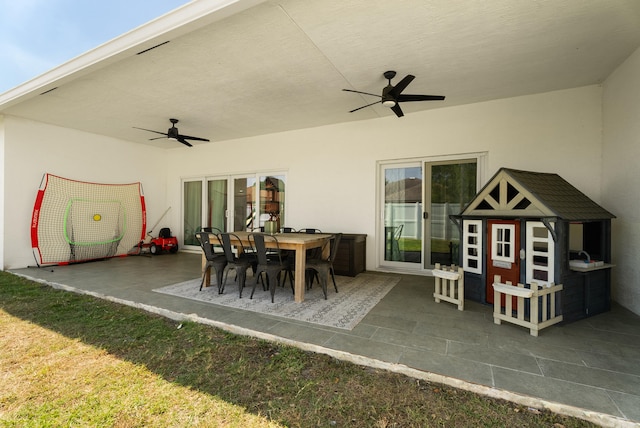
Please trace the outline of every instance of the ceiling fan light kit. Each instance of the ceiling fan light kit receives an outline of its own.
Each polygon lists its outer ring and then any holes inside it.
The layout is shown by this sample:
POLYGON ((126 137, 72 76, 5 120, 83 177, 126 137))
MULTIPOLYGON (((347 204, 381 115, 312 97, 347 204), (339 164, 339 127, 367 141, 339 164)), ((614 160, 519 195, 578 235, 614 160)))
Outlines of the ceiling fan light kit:
POLYGON ((189 147, 192 147, 192 144, 188 140, 200 141, 209 142, 210 140, 204 138, 196 137, 180 134, 178 129, 175 125, 180 121, 178 119, 170 118, 169 120, 172 124, 171 128, 168 129, 166 133, 158 131, 142 128, 135 127, 133 128, 151 132, 165 136, 166 137, 159 137, 149 139, 154 140, 164 138, 166 138, 170 140, 177 141, 189 147))
POLYGON ((390 82, 396 75, 395 71, 390 70, 383 73, 383 75, 388 81, 388 85, 384 88, 381 95, 374 94, 355 90, 343 89, 343 91, 351 92, 371 96, 380 97, 381 100, 360 107, 350 111, 352 113, 361 109, 380 103, 384 106, 389 108, 395 113, 397 117, 405 116, 399 104, 401 102, 424 101, 433 101, 444 100, 446 96, 434 95, 419 95, 401 94, 416 76, 411 75, 407 75, 394 86, 390 82))

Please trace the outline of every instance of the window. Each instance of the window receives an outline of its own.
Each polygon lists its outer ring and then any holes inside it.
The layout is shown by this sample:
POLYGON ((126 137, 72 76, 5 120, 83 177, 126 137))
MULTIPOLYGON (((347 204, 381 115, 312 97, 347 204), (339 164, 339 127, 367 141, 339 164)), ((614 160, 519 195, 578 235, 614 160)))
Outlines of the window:
POLYGON ((515 239, 515 225, 509 225, 495 224, 492 229, 492 260, 513 263, 515 260, 513 244, 515 239))
POLYGON ((554 243, 550 232, 542 222, 527 222, 526 226, 527 254, 526 283, 536 282, 540 284, 548 285, 554 281, 554 243))
POLYGON ((464 237, 463 248, 463 269, 468 272, 480 274, 482 273, 482 251, 483 245, 482 220, 463 220, 464 237))

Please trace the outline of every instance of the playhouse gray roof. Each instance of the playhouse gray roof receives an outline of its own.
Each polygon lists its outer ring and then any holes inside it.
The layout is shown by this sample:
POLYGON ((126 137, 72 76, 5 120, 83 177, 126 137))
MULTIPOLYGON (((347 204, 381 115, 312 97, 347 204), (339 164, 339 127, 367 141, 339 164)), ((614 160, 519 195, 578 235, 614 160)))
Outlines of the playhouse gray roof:
MULTIPOLYGON (((557 174, 526 171, 505 168, 501 168, 463 211, 462 216, 474 214, 489 216, 494 214, 523 217, 555 217, 569 221, 591 221, 615 218, 613 214, 603 208, 592 200, 579 190, 557 174), (514 204, 507 200, 503 201, 497 199, 504 198, 507 192, 501 193, 500 197, 492 199, 488 196, 498 194, 498 189, 501 183, 508 183, 509 188, 519 193, 519 197, 531 203, 529 205, 523 204, 514 204), (489 209, 486 200, 490 200, 492 205, 489 209)), ((509 195, 513 200, 513 194, 509 195)))

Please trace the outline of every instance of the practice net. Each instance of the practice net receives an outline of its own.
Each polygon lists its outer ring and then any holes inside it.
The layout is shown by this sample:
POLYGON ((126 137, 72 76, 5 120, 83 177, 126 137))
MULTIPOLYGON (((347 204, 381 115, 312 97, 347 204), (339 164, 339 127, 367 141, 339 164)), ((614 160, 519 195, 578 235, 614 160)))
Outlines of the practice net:
POLYGON ((78 181, 67 179, 50 174, 45 174, 38 192, 32 216, 31 229, 32 248, 38 265, 66 264, 125 255, 143 240, 146 232, 146 215, 144 198, 141 183, 119 184, 104 184, 78 181))

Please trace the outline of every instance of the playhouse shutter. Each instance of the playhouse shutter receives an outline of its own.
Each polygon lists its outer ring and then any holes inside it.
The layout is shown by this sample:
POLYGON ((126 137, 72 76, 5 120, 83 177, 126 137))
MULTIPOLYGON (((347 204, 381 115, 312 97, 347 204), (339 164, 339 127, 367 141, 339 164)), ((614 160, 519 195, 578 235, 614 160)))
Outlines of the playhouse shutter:
POLYGON ((482 220, 463 220, 463 269, 467 272, 481 274, 482 272, 482 255, 483 243, 482 220))
POLYGON ((550 232, 542 222, 526 222, 526 283, 529 284, 534 281, 540 284, 544 284, 548 285, 554 282, 554 242, 550 232))

